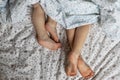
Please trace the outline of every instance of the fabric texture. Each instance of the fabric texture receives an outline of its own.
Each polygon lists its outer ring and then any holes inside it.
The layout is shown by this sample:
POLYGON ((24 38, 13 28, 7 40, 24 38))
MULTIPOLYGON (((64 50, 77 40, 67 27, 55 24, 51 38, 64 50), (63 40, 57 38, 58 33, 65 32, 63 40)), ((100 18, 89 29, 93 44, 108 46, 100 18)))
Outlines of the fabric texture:
POLYGON ((113 39, 114 40, 120 40, 120 22, 120 15, 119 17, 120 11, 120 0, 48 0, 50 1, 44 0, 40 0, 40 4, 43 8, 46 14, 49 16, 64 27, 64 28, 69 29, 79 27, 83 25, 90 24, 98 22, 98 23, 102 25, 100 26, 109 38, 113 39))
POLYGON ((119 16, 120 12, 120 0, 92 0, 92 2, 93 2, 97 5, 99 6, 100 10, 100 20, 101 26, 103 30, 106 34, 108 36, 112 39, 120 40, 120 35, 119 37, 120 33, 120 14, 119 16))
POLYGON ((64 27, 64 28, 69 29, 70 29, 74 28, 79 27, 86 24, 91 24, 98 21, 97 16, 98 18, 99 13, 99 9, 98 6, 91 2, 83 0, 48 0, 50 1, 45 0, 41 0, 40 3, 47 15, 49 16, 64 27))
POLYGON ((5 8, 8 1, 9 0, 0 0, 0 13, 5 11, 7 9, 5 8))
MULTIPOLYGON (((64 68, 65 55, 69 52, 70 48, 68 44, 68 43, 65 30, 62 26, 58 24, 57 27, 57 32, 61 43, 63 44, 61 48, 55 51, 48 50, 48 49, 43 47, 38 44, 36 39, 35 36, 35 32, 34 27, 31 22, 31 5, 39 1, 35 0, 32 2, 33 1, 27 0, 14 0, 17 2, 11 1, 10 8, 10 17, 5 18, 7 14, 0 14, 0 80, 84 80, 80 74, 79 73, 74 77, 70 77, 66 76, 64 68)), ((88 35, 82 50, 81 54, 83 58, 88 65, 92 68, 95 73, 95 76, 88 80, 120 80, 120 40, 116 39, 112 40, 104 31, 103 27, 105 27, 104 25, 102 27, 99 23, 95 23, 91 28, 88 35)), ((117 21, 119 21, 115 16, 117 17, 119 16, 118 11, 119 13, 119 0, 116 1, 118 2, 114 2, 114 0, 105 0, 108 1, 113 1, 118 7, 113 8, 117 11, 113 12, 116 14, 112 19, 114 19, 117 21)), ((114 28, 114 25, 112 24, 113 27, 109 27, 107 26, 105 30, 109 30, 110 28, 114 28)), ((101 6, 101 10, 101 11, 106 12, 110 10, 108 9, 102 10, 103 9, 101 6)), ((105 6, 99 3, 94 1, 97 5, 102 6, 105 6)), ((119 26, 114 30, 118 30, 115 32, 119 32, 119 26)), ((103 24, 107 25, 111 22, 106 22, 103 24)), ((113 34, 111 30, 111 33, 109 34, 116 35, 116 33, 113 34)), ((110 5, 107 2, 106 5, 110 5)), ((114 7, 112 5, 110 9, 114 7)), ((98 1, 100 0, 95 0, 98 1)), ((105 2, 100 2, 103 3, 105 2)), ((106 13, 105 16, 106 18, 106 13)))

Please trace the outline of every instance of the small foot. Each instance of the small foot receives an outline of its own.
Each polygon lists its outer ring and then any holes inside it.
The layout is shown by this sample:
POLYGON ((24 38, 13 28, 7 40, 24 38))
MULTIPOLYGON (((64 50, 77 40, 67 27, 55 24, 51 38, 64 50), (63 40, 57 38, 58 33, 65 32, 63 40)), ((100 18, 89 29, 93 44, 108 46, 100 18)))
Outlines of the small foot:
POLYGON ((79 57, 78 60, 78 69, 82 76, 82 77, 87 79, 93 77, 94 75, 94 73, 90 67, 85 63, 81 57, 79 57))
POLYGON ((78 58, 77 60, 78 57, 73 53, 71 51, 67 57, 67 61, 66 64, 65 69, 67 76, 75 76, 77 73, 77 62, 78 58))
POLYGON ((61 48, 61 43, 57 43, 53 41, 53 40, 49 38, 43 39, 41 39, 37 37, 38 43, 43 46, 51 50, 58 50, 56 49, 61 48))

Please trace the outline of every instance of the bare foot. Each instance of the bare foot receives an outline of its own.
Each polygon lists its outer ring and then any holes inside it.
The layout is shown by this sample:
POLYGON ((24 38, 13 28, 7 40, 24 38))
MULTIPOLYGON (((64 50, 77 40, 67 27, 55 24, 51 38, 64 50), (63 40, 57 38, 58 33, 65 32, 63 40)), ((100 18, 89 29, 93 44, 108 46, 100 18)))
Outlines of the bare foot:
POLYGON ((56 26, 56 22, 52 22, 51 24, 51 22, 47 22, 46 25, 46 30, 50 33, 51 37, 55 42, 59 42, 59 40, 57 34, 56 26))
POLYGON ((83 78, 90 78, 94 76, 94 73, 89 66, 85 63, 81 57, 79 57, 78 60, 78 66, 77 64, 78 69, 81 74, 83 78))
POLYGON ((65 67, 65 69, 67 76, 75 76, 77 73, 77 65, 78 57, 72 52, 70 52, 67 57, 67 61, 65 67))
POLYGON ((43 46, 51 50, 56 50, 61 47, 61 43, 56 43, 51 39, 49 37, 45 38, 41 37, 43 38, 37 37, 38 43, 43 46))

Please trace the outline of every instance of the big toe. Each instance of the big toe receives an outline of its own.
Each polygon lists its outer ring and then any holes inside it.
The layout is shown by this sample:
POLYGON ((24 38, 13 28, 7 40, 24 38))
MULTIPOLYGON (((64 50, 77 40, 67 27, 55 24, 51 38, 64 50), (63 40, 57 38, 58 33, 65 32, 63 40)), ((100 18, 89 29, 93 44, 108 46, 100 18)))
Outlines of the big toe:
POLYGON ((77 74, 75 70, 72 70, 70 74, 70 76, 75 76, 77 74))
POLYGON ((67 76, 75 76, 77 74, 77 70, 74 64, 70 64, 70 63, 64 67, 66 68, 65 69, 67 76))
POLYGON ((76 74, 76 72, 72 70, 70 68, 65 70, 68 77, 69 76, 75 76, 76 74))
POLYGON ((56 48, 61 48, 62 46, 62 44, 60 43, 56 43, 56 47, 55 45, 56 48))
POLYGON ((58 37, 56 36, 55 35, 54 39, 56 42, 60 42, 58 37))
POLYGON ((86 79, 93 77, 94 76, 94 72, 90 70, 89 70, 85 76, 84 74, 84 78, 88 78, 86 79))
POLYGON ((75 76, 77 74, 75 72, 71 72, 69 76, 75 76))
POLYGON ((53 47, 52 46, 52 50, 58 50, 56 49, 61 48, 62 44, 61 46, 61 43, 55 43, 53 47))

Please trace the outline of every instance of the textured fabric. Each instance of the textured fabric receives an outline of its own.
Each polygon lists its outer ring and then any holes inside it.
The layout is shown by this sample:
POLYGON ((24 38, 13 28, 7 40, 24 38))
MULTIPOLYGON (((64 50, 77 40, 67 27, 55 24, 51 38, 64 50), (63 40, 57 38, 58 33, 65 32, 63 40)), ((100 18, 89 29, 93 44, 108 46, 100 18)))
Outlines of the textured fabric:
POLYGON ((6 6, 8 0, 0 0, 0 8, 1 8, 6 6))
POLYGON ((99 9, 97 5, 96 5, 91 2, 83 0, 52 0, 46 1, 48 0, 41 0, 40 4, 41 4, 43 8, 47 15, 48 15, 53 19, 64 27, 64 28, 69 29, 79 27, 86 24, 91 24, 95 22, 97 22, 97 18, 99 13, 99 9))
POLYGON ((100 23, 103 30, 106 34, 108 36, 112 39, 115 40, 120 40, 120 25, 119 27, 120 23, 120 0, 48 0, 50 1, 45 0, 41 0, 40 3, 42 6, 47 15, 49 16, 64 27, 64 28, 69 29, 77 27, 80 27, 81 25, 90 24, 100 21, 98 22, 100 23))
MULTIPOLYGON (((11 1, 11 5, 10 9, 11 17, 12 18, 9 17, 10 20, 6 19, 4 14, 0 14, 0 80, 84 80, 79 73, 74 77, 67 77, 65 73, 64 66, 65 56, 69 51, 69 47, 67 39, 65 30, 61 25, 57 25, 57 29, 59 38, 63 46, 59 49, 55 51, 52 51, 45 48, 39 45, 35 37, 35 31, 33 26, 31 22, 31 7, 27 5, 30 5, 35 3, 38 1, 32 2, 30 2, 26 0, 16 0, 16 2, 13 6, 11 1)), ((95 76, 88 80, 120 80, 120 41, 118 40, 112 40, 103 32, 102 28, 100 24, 95 23, 91 28, 91 29, 88 36, 83 48, 82 47, 82 52, 81 54, 83 58, 88 65, 94 70, 95 74, 95 76)), ((116 29, 119 30, 119 28, 116 29)), ((105 23, 108 24, 110 23, 105 23)), ((115 35, 117 34, 112 34, 115 35)))
POLYGON ((103 30, 107 35, 108 36, 112 39, 120 40, 120 0, 92 0, 95 4, 99 6, 100 10, 100 20, 101 26, 103 30))
MULTIPOLYGON (((47 49, 43 47, 38 44, 36 39, 35 38, 35 32, 33 27, 32 24, 17 23, 12 25, 8 23, 0 26, 0 74, 0 80, 84 80, 79 73, 74 77, 67 77, 65 73, 64 67, 65 55, 69 52, 69 48, 70 48, 67 43, 68 43, 65 33, 65 28, 64 30, 61 26, 57 26, 58 33, 60 40, 62 44, 62 48, 55 51, 52 51, 47 49)), ((83 58, 88 65, 94 70, 95 74, 95 76, 91 79, 88 80, 119 80, 120 78, 120 53, 120 42, 113 40, 111 40, 103 33, 101 28, 94 24, 92 28, 91 29, 81 53, 83 58)))
POLYGON ((5 11, 6 8, 5 8, 8 0, 0 0, 0 13, 5 11))

